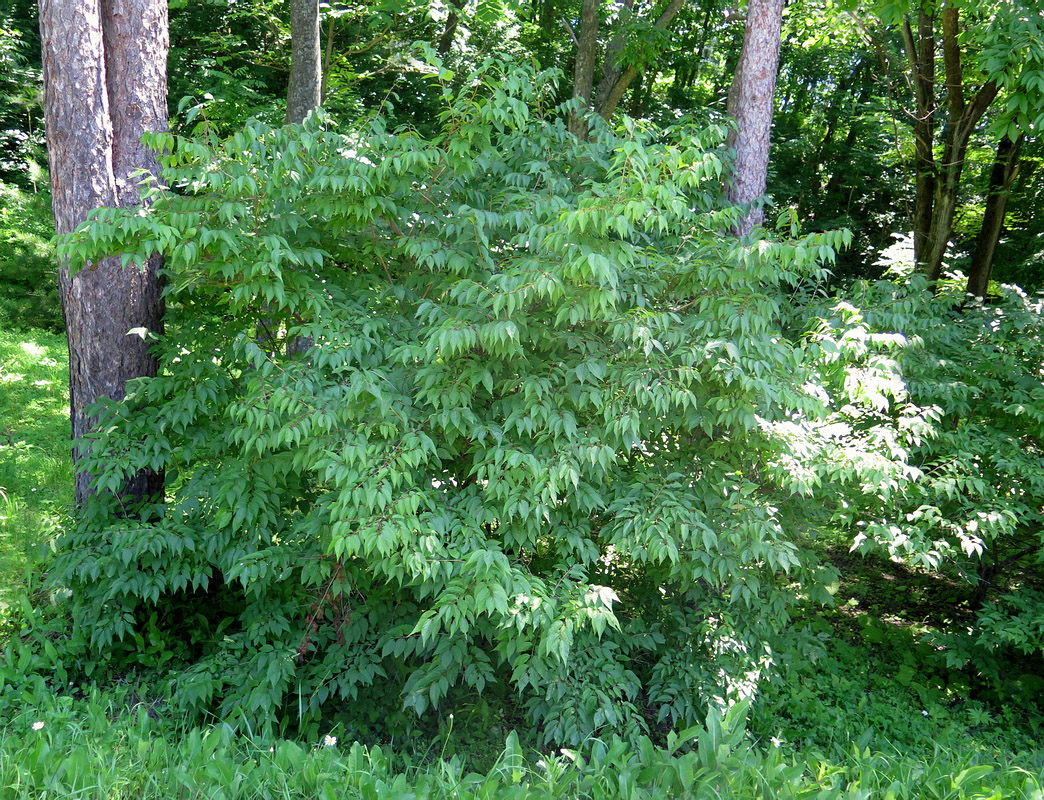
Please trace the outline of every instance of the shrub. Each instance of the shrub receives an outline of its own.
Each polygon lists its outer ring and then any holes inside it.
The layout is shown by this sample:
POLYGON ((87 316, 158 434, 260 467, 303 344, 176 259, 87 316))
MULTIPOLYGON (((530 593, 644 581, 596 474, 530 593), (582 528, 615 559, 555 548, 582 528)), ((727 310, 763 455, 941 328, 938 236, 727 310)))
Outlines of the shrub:
POLYGON ((53 580, 73 590, 76 623, 117 663, 167 669, 178 662, 176 698, 228 718, 313 717, 327 701, 359 702, 360 714, 393 695, 420 714, 458 688, 509 688, 548 739, 575 743, 607 727, 633 738, 654 726, 703 720, 708 705, 748 691, 771 661, 770 642, 799 593, 823 599, 822 571, 798 546, 809 528, 789 497, 808 488, 784 424, 796 416, 821 414, 822 402, 808 384, 807 354, 780 329, 790 286, 820 275, 846 234, 823 234, 788 242, 734 240, 726 234, 737 214, 719 201, 725 166, 722 129, 645 130, 635 122, 581 144, 566 132, 559 109, 546 107, 554 76, 487 64, 457 95, 445 88, 440 133, 429 140, 371 118, 344 135, 327 129, 320 113, 303 126, 276 129, 253 123, 224 143, 160 136, 170 190, 153 189, 147 211, 100 212, 62 250, 78 259, 126 250, 128 263, 153 250, 167 257, 168 332, 156 341, 163 374, 131 385, 126 401, 103 406, 89 466, 100 494, 79 528, 63 538, 53 580), (108 498, 128 474, 146 466, 167 471, 167 502, 131 518, 108 498))
POLYGON ((1044 650, 1044 579, 1039 566, 1044 548, 1044 387, 1040 372, 1044 357, 1044 303, 1009 285, 990 303, 964 296, 962 278, 933 288, 916 276, 907 280, 858 284, 843 303, 836 305, 821 344, 848 354, 823 382, 839 400, 835 413, 825 421, 854 458, 863 458, 868 441, 878 441, 890 455, 878 467, 879 481, 868 483, 862 495, 848 493, 834 520, 851 533, 854 550, 882 552, 894 560, 959 576, 968 586, 966 611, 974 612, 977 622, 969 631, 956 626, 934 640, 946 648, 949 667, 968 666, 993 679, 1002 675, 1000 664, 1017 652, 1038 658, 1044 650))

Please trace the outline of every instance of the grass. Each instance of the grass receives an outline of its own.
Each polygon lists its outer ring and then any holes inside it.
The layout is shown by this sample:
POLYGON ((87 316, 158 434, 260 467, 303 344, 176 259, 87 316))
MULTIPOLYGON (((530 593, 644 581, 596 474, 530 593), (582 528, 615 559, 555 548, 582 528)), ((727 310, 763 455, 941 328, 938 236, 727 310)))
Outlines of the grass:
POLYGON ((0 329, 7 331, 40 329, 54 333, 61 333, 63 329, 58 295, 57 274, 50 239, 54 232, 50 211, 50 197, 45 193, 30 194, 0 182, 0 314, 0 329))
POLYGON ((23 332, 0 331, 0 603, 10 602, 9 594, 26 569, 36 565, 40 547, 55 533, 71 501, 72 468, 69 446, 67 355, 64 336, 32 330, 23 332))
MULTIPOLYGON (((410 758, 378 746, 366 747, 325 735, 312 742, 256 738, 220 724, 197 728, 158 718, 124 685, 102 693, 94 688, 81 697, 52 693, 39 678, 24 685, 0 684, 0 798, 226 798, 381 798, 475 798, 524 800, 528 798, 818 798, 934 798, 971 799, 1041 797, 1041 774, 1021 765, 993 763, 939 749, 922 759, 855 748, 835 759, 803 755, 783 747, 755 748, 743 734, 744 709, 671 738, 664 748, 645 741, 633 749, 620 742, 592 742, 583 753, 562 751, 554 755, 523 751, 513 733, 508 735, 490 769, 471 772, 460 758, 447 758, 439 751, 429 758, 410 758)), ((0 669, 0 679, 11 674, 10 666, 0 669)))

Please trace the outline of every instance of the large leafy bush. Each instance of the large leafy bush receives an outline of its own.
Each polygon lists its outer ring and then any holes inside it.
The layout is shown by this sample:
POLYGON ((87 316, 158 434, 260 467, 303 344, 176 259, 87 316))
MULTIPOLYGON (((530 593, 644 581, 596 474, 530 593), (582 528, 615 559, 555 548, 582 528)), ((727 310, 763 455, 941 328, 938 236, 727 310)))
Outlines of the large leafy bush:
POLYGON ((737 213, 718 204, 725 157, 721 130, 646 131, 632 123, 582 144, 565 132, 560 109, 545 109, 553 76, 485 67, 456 95, 445 89, 441 133, 429 140, 370 119, 345 135, 325 129, 320 115, 302 127, 274 129, 254 123, 226 142, 164 138, 169 185, 134 215, 101 212, 63 251, 78 258, 107 252, 162 253, 167 257, 168 330, 157 342, 163 374, 133 384, 125 402, 104 407, 90 467, 103 494, 82 525, 62 541, 54 579, 72 590, 77 622, 97 649, 147 667, 189 664, 175 674, 178 699, 227 717, 312 716, 326 701, 380 701, 399 696, 420 714, 460 687, 509 689, 549 738, 573 743, 608 726, 632 736, 656 724, 699 721, 708 704, 749 690, 771 660, 770 644, 798 596, 824 596, 819 567, 800 550, 806 517, 786 499, 808 487, 787 421, 821 414, 822 400, 806 386, 808 355, 781 331, 791 286, 819 275, 844 235, 828 234, 791 242, 739 242, 726 235, 737 213), (146 466, 167 471, 167 502, 132 520, 110 498, 129 473, 146 466))
POLYGON ((830 313, 818 344, 840 354, 821 374, 821 382, 839 402, 822 424, 840 443, 839 470, 862 459, 863 493, 846 492, 834 521, 851 532, 854 550, 883 552, 893 559, 930 570, 942 570, 967 583, 967 602, 953 611, 955 626, 934 638, 936 645, 944 645, 949 666, 970 666, 973 671, 997 678, 1014 653, 1039 657, 1044 650, 1044 472, 1044 303, 1013 286, 1004 286, 988 303, 963 295, 963 277, 931 287, 921 277, 859 284, 830 313), (875 450, 884 457, 876 464, 866 464, 867 453, 875 450))

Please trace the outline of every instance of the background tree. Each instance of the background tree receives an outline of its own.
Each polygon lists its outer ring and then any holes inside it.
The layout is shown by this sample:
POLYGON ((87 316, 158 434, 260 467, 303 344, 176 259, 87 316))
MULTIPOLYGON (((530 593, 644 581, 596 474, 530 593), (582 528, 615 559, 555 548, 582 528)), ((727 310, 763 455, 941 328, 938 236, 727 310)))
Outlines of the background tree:
MULTIPOLYGON (((141 141, 144 133, 166 129, 166 56, 168 48, 167 8, 163 0, 42 0, 40 7, 47 138, 56 229, 59 234, 73 230, 94 209, 138 204, 139 170, 156 171, 155 157, 141 141)), ((142 270, 123 269, 118 254, 96 261, 72 275, 65 263, 60 265, 60 291, 70 353, 70 382, 72 433, 76 441, 92 427, 89 405, 102 398, 117 400, 124 396, 127 380, 157 373, 146 335, 132 335, 134 328, 154 333, 161 329, 163 308, 158 277, 159 260, 151 257, 142 270)), ((131 501, 163 493, 163 473, 141 469, 118 493, 131 501)), ((90 494, 89 475, 79 468, 76 475, 76 501, 81 505, 90 494)), ((73 457, 77 463, 85 454, 78 448, 73 457)))
POLYGON ((968 277, 967 292, 975 296, 986 297, 995 255, 1003 227, 1009 193, 1018 173, 1019 153, 1026 134, 1020 133, 1014 141, 1005 134, 998 145, 990 175, 986 196, 984 216, 972 255, 968 277))
MULTIPOLYGON (((728 196, 731 202, 749 205, 765 194, 769 160, 769 151, 773 112, 775 84, 777 79, 783 0, 751 0, 748 9, 743 46, 728 100, 728 112, 735 124, 727 143, 736 150, 734 173, 728 196)), ((765 218, 761 207, 752 207, 735 228, 737 235, 746 235, 765 218)))
POLYGON ((299 124, 313 110, 321 104, 322 74, 322 56, 320 44, 320 17, 318 0, 291 0, 290 6, 291 18, 291 66, 287 100, 286 122, 299 124))

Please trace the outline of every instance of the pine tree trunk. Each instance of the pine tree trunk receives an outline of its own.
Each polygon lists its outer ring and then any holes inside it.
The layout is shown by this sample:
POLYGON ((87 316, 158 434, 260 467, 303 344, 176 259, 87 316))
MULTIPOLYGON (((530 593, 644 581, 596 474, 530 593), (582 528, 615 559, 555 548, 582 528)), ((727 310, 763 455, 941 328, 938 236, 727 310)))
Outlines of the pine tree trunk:
MULTIPOLYGON (((140 142, 143 132, 166 130, 166 59, 168 47, 167 9, 164 0, 40 0, 40 19, 45 90, 45 116, 56 232, 70 233, 94 208, 138 204, 138 168, 158 173, 154 155, 140 142)), ((71 277, 67 265, 59 264, 59 285, 70 354, 70 390, 72 435, 75 442, 90 430, 94 421, 86 413, 87 406, 100 398, 122 399, 128 379, 156 374, 157 365, 142 337, 127 334, 132 328, 161 331, 163 307, 157 273, 161 260, 152 257, 144 270, 122 269, 117 256, 88 265, 71 277)), ((119 496, 129 505, 163 495, 163 474, 147 471, 132 477, 119 496)), ((91 493, 90 476, 79 466, 85 452, 81 443, 74 446, 76 504, 82 507, 91 493)))
POLYGON ((310 112, 321 104, 322 76, 322 57, 320 43, 320 17, 318 0, 291 0, 291 68, 287 99, 286 123, 301 123, 310 112))
MULTIPOLYGON (((775 86, 778 69, 783 0, 750 0, 743 44, 728 100, 728 113, 736 124, 728 139, 729 146, 735 148, 736 158, 733 179, 728 196, 731 202, 741 205, 752 203, 765 194, 767 179, 775 86)), ((733 232, 739 236, 746 235, 764 220, 763 208, 753 207, 738 223, 733 232)))
MULTIPOLYGON (((286 123, 291 124, 301 124, 310 113, 321 105, 323 88, 322 55, 319 0, 291 0, 291 34, 292 44, 290 81, 288 89, 286 123)), ((302 355, 314 344, 311 337, 299 337, 287 342, 287 355, 302 355)), ((275 347, 275 336, 270 332, 259 337, 259 345, 270 353, 275 347)))

